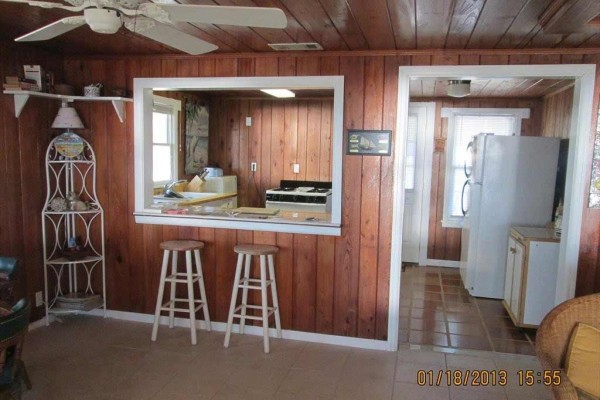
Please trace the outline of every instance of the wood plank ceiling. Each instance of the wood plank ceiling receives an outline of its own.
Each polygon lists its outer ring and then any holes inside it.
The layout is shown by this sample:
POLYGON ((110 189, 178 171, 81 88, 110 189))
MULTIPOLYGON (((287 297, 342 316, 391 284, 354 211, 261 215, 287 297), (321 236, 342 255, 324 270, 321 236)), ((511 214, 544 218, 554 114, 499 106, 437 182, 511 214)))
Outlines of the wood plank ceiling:
MULTIPOLYGON (((183 3, 190 4, 280 7, 288 16, 288 27, 283 30, 180 23, 178 28, 219 46, 218 52, 231 53, 272 51, 267 44, 281 42, 318 42, 327 50, 452 49, 500 49, 515 48, 600 47, 600 28, 594 19, 600 12, 600 1, 594 0, 328 0, 179 0, 183 3)), ((38 45, 66 55, 83 54, 140 54, 177 53, 177 51, 123 30, 111 38, 93 32, 87 27, 83 27, 64 35, 38 45)), ((3 38, 12 39, 70 14, 62 10, 44 9, 3 2, 0 6, 0 34, 3 38)))
MULTIPOLYGON (((512 78, 510 79, 499 78, 495 79, 475 79, 471 81, 471 92, 470 97, 485 98, 537 98, 557 93, 573 85, 574 81, 569 79, 542 79, 512 78)), ((439 79, 418 79, 410 81, 410 96, 414 98, 428 98, 451 97, 447 95, 448 80, 439 79)))

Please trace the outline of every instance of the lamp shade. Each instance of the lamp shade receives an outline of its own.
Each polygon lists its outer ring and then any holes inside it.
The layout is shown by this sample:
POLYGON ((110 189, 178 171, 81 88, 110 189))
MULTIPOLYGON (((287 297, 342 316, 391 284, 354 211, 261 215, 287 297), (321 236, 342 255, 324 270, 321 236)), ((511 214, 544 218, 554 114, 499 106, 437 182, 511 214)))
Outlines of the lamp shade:
POLYGON ((470 93, 470 80, 449 80, 447 88, 447 92, 448 96, 452 97, 456 97, 458 98, 468 96, 470 93))
POLYGON ((76 111, 74 107, 62 106, 59 110, 51 126, 53 128, 68 128, 79 129, 84 128, 84 126, 76 111))

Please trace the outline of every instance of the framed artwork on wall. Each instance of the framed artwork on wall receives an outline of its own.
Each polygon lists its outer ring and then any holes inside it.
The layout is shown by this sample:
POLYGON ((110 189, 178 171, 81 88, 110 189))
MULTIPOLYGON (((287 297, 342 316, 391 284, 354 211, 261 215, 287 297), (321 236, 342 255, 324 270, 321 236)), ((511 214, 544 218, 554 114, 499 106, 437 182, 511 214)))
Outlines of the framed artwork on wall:
POLYGON ((209 118, 209 109, 207 104, 196 102, 198 101, 187 100, 185 104, 185 174, 196 174, 201 172, 208 164, 209 118))

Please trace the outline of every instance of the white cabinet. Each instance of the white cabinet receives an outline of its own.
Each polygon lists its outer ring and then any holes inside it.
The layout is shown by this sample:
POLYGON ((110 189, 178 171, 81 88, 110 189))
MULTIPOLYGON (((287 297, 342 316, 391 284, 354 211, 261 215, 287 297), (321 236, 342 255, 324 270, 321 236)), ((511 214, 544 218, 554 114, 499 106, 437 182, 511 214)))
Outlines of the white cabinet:
POLYGON ((545 228, 525 227, 512 227, 508 241, 504 296, 503 303, 515 325, 521 327, 537 327, 543 318, 555 305, 555 295, 560 239, 555 237, 553 231, 545 228))
POLYGON ((45 300, 47 323, 49 314, 77 313, 98 308, 106 309, 104 224, 103 211, 96 194, 96 161, 94 152, 88 142, 74 134, 64 134, 51 141, 46 154, 47 197, 42 214, 42 225, 44 245, 44 268, 45 300))

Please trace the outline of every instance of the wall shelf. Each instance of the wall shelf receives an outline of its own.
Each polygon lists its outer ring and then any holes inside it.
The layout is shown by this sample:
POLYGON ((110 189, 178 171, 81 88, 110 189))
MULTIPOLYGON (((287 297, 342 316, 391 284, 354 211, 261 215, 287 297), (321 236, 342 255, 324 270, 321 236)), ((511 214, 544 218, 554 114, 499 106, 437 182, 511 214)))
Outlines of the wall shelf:
POLYGON ((18 90, 5 90, 3 94, 14 95, 15 115, 18 118, 30 97, 36 97, 52 99, 69 102, 80 101, 111 101, 114 108, 121 123, 124 122, 125 116, 124 102, 133 102, 134 99, 122 97, 107 97, 103 96, 99 97, 92 97, 54 94, 42 92, 18 90))

